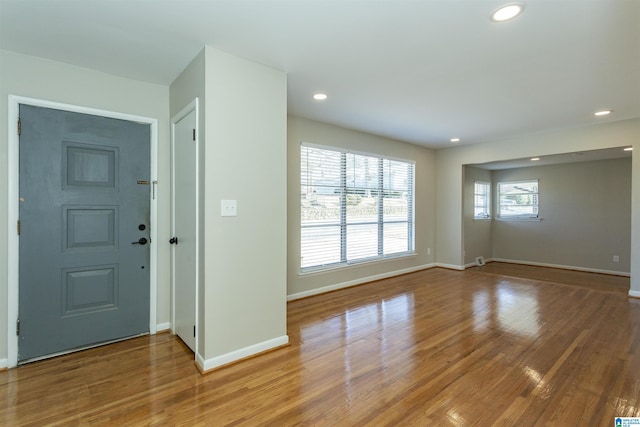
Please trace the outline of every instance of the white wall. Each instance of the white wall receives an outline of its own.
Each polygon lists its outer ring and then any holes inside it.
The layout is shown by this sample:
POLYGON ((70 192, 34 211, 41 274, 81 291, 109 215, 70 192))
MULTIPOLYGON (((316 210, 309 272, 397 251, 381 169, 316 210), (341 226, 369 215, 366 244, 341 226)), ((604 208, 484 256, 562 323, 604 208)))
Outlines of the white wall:
MULTIPOLYGON (((206 135, 206 123, 205 116, 206 112, 205 97, 206 72, 205 67, 205 48, 200 52, 182 72, 170 86, 170 117, 172 118, 178 114, 193 101, 197 98, 199 115, 198 122, 199 166, 200 175, 198 179, 199 191, 199 219, 198 230, 200 231, 198 253, 198 261, 199 271, 196 272, 198 280, 198 296, 205 295, 204 285, 205 243, 203 238, 205 227, 205 216, 203 199, 205 186, 204 177, 205 164, 204 147, 204 135, 206 135)), ((198 336, 196 353, 199 359, 204 359, 204 332, 206 328, 204 298, 199 297, 197 302, 198 306, 197 332, 198 336)))
MULTIPOLYGON (((0 127, 3 131, 0 135, 0 216, 0 264, 0 312, 0 365, 7 356, 7 289, 8 229, 4 226, 8 220, 8 178, 7 173, 8 137, 5 131, 8 127, 8 95, 14 95, 152 118, 157 119, 159 124, 158 181, 157 195, 158 211, 158 235, 168 234, 169 226, 169 92, 168 87, 118 77, 87 69, 52 61, 0 50, 0 127)), ((160 244, 158 252, 157 322, 166 325, 169 321, 169 248, 160 244)))
MULTIPOLYGON (((289 118, 287 144, 286 74, 207 47, 196 59, 193 66, 176 82, 170 105, 169 87, 126 79, 83 68, 0 50, 0 129, 7 129, 7 98, 9 94, 154 118, 159 121, 158 202, 158 236, 169 236, 170 188, 169 123, 170 113, 203 92, 206 101, 202 109, 201 126, 207 129, 203 142, 203 246, 202 352, 205 369, 219 365, 286 342, 286 310, 287 280, 289 294, 298 295, 430 265, 434 263, 463 268, 463 165, 551 154, 632 145, 637 153, 640 149, 640 118, 437 151, 294 117, 289 118), (416 257, 355 266, 332 272, 299 276, 299 145, 303 141, 416 160, 416 257), (238 199, 238 217, 220 217, 220 199, 238 199)), ((631 293, 640 297, 640 185, 633 185, 631 200, 631 293)), ((158 245, 158 323, 168 323, 170 318, 169 245, 158 245)), ((6 358, 7 304, 4 297, 0 301, 0 366, 6 358)), ((7 224, 8 175, 0 173, 0 224, 7 224)), ((0 228, 0 271, 7 272, 8 246, 8 228, 0 228)), ((8 141, 6 133, 0 135, 0 170, 7 171, 8 141)), ((632 163, 632 183, 640 183, 640 156, 634 155, 632 163)), ((0 295, 7 295, 7 276, 0 276, 0 295)))
MULTIPOLYGON (((462 268, 463 262, 463 223, 461 206, 463 185, 463 165, 547 155, 625 146, 633 146, 636 153, 640 150, 640 119, 632 119, 589 126, 580 128, 549 132, 498 141, 439 150, 437 154, 437 223, 438 227, 437 244, 437 259, 439 263, 455 266, 462 268)), ((640 296, 640 184, 632 185, 631 208, 631 295, 640 296)), ((632 164, 632 183, 640 183, 640 156, 634 154, 632 164)))
POLYGON ((347 286, 353 285, 403 272, 421 269, 433 265, 435 258, 435 151, 426 148, 374 135, 329 125, 298 117, 289 116, 288 125, 288 264, 288 296, 293 299, 347 286), (300 274, 300 142, 330 146, 415 161, 415 256, 368 263, 320 272, 300 274))
MULTIPOLYGON (((199 353, 202 368, 208 369, 288 342, 286 331, 286 228, 287 221, 286 178, 286 74, 206 47, 174 83, 170 91, 169 87, 129 80, 88 69, 0 50, 0 95, 5 101, 0 104, 1 129, 7 129, 7 98, 10 94, 152 118, 159 120, 158 203, 158 237, 163 240, 170 232, 170 114, 175 114, 196 96, 202 98, 200 121, 203 175, 201 188, 202 212, 202 255, 199 353), (238 217, 220 217, 220 199, 237 199, 238 217)), ((167 325, 170 319, 169 245, 158 245, 158 269, 157 310, 158 324, 167 325)), ((7 305, 5 297, 0 304, 0 364, 6 364, 7 305)), ((7 224, 8 176, 0 174, 0 222, 7 224)), ((0 271, 7 272, 8 245, 7 227, 0 229, 0 271)), ((0 166, 7 171, 7 134, 0 135, 0 166)), ((0 277, 0 294, 7 295, 7 277, 0 277)))
POLYGON ((288 342, 286 331, 286 314, 287 152, 286 77, 285 73, 206 47, 205 52, 205 94, 204 99, 206 132, 204 138, 204 280, 204 360, 201 367, 206 370, 288 342), (220 201, 224 199, 237 200, 237 217, 220 217, 220 201))

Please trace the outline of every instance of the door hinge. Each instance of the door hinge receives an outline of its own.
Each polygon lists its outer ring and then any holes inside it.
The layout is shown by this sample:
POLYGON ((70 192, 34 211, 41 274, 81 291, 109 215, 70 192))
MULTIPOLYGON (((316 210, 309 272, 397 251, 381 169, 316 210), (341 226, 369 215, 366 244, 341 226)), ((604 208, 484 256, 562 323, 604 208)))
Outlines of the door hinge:
POLYGON ((196 336, 196 327, 194 324, 193 329, 193 335, 195 339, 196 336))
POLYGON ((193 129, 193 141, 196 141, 196 129, 193 129))
POLYGON ((20 319, 17 319, 16 324, 16 335, 19 336, 20 334, 20 319))
POLYGON ((17 235, 20 235, 21 233, 21 224, 20 220, 17 220, 17 235))
POLYGON ((21 134, 21 120, 22 119, 18 118, 17 127, 17 133, 19 137, 21 134))

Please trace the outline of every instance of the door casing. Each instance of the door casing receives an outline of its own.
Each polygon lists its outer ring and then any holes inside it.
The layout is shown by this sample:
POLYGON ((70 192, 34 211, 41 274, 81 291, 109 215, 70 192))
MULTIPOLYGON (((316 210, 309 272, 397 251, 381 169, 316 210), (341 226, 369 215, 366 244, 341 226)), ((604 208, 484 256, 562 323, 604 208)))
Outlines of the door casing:
POLYGON ((150 334, 155 334, 157 330, 157 245, 157 189, 158 143, 158 120, 153 118, 97 109, 14 95, 9 95, 8 112, 8 166, 7 170, 8 180, 8 257, 7 322, 7 368, 18 366, 18 337, 16 333, 16 324, 18 319, 19 289, 19 237, 17 233, 17 226, 19 218, 19 142, 18 127, 19 105, 22 104, 62 110, 144 123, 150 126, 150 176, 152 183, 152 188, 150 192, 150 235, 152 244, 150 246, 150 295, 149 328, 150 334))

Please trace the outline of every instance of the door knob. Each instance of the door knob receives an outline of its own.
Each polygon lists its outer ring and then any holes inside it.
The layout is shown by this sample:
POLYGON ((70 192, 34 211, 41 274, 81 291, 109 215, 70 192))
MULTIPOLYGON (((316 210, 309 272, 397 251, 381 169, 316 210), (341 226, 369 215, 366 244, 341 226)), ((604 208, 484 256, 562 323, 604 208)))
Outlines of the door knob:
POLYGON ((142 237, 137 241, 132 242, 132 244, 137 244, 144 245, 148 243, 148 240, 146 238, 142 237))
POLYGON ((170 244, 174 244, 177 245, 178 243, 178 239, 177 237, 173 237, 171 238, 170 238, 169 242, 170 244))

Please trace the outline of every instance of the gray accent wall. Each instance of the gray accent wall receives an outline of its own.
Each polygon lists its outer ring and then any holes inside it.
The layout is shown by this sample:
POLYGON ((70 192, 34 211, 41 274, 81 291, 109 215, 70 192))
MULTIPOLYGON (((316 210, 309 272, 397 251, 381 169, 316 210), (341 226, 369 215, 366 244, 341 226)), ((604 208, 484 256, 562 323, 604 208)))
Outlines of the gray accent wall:
POLYGON ((493 224, 493 258, 515 260, 625 273, 630 273, 631 219, 631 158, 492 171, 494 195, 497 182, 539 179, 539 221, 495 220, 493 224), (612 261, 614 256, 619 256, 619 262, 612 261))
MULTIPOLYGON (((471 166, 464 166, 463 212, 464 230, 464 263, 467 265, 474 263, 477 257, 482 257, 489 260, 493 256, 492 233, 493 220, 489 219, 474 219, 474 183, 478 181, 491 183, 492 179, 491 171, 471 166)), ((494 192, 492 187, 492 198, 494 192)))
MULTIPOLYGON (((436 151, 437 163, 437 196, 436 221, 438 230, 437 237, 437 264, 454 268, 463 268, 464 240, 463 236, 464 224, 462 212, 463 190, 464 186, 463 175, 464 165, 510 160, 609 148, 624 147, 633 147, 636 154, 640 148, 640 118, 626 120, 610 121, 595 120, 593 125, 584 127, 560 130, 544 131, 519 137, 467 145, 461 145, 436 151)), ((630 268, 631 279, 630 296, 640 297, 640 185, 632 185, 631 187, 630 268)), ((634 155, 632 159, 631 183, 640 183, 640 156, 634 155)))
POLYGON ((598 271, 629 274, 631 266, 631 189, 632 158, 617 159, 491 171, 468 165, 464 167, 463 210, 464 262, 466 266, 474 264, 477 257, 526 263, 559 266, 598 271), (539 180, 539 220, 503 220, 496 218, 497 182, 534 180, 539 180), (492 220, 473 220, 474 187, 474 181, 492 182, 492 220), (613 260, 614 256, 618 257, 618 263, 613 260))

